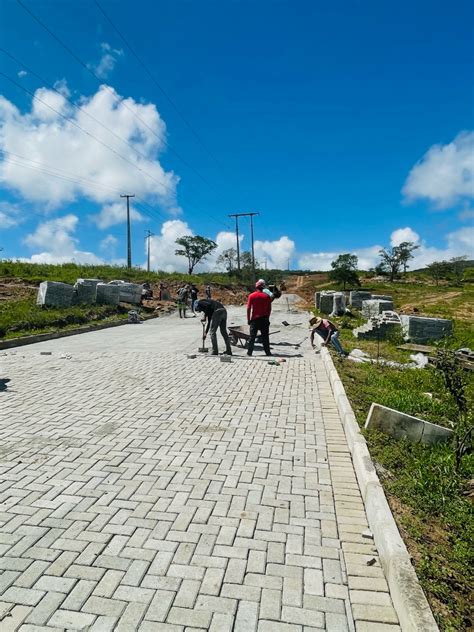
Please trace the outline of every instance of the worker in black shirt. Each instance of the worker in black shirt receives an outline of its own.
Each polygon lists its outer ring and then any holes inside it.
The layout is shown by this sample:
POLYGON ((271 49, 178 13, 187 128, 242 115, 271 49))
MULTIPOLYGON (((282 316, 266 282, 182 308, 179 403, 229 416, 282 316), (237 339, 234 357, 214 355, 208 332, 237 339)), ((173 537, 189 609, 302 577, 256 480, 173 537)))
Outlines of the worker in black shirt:
POLYGON ((207 334, 210 328, 210 335, 212 346, 212 355, 218 355, 217 332, 219 328, 226 346, 226 355, 233 355, 227 330, 227 312, 224 306, 218 301, 210 299, 202 299, 197 301, 194 311, 203 313, 202 322, 207 322, 205 333, 207 334))

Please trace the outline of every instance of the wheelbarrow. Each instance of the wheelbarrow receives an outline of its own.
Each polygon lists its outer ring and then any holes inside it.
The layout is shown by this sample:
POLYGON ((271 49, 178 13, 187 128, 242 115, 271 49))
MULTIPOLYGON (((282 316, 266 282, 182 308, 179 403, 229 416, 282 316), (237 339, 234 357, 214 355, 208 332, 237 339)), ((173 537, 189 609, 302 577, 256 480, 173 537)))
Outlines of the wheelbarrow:
MULTIPOLYGON (((231 345, 236 346, 240 346, 247 349, 250 338, 248 327, 240 326, 228 326, 229 333, 229 337, 231 345)), ((256 341, 257 343, 261 343, 261 336, 257 336, 256 341)), ((279 332, 279 330, 268 333, 272 335, 279 332)))

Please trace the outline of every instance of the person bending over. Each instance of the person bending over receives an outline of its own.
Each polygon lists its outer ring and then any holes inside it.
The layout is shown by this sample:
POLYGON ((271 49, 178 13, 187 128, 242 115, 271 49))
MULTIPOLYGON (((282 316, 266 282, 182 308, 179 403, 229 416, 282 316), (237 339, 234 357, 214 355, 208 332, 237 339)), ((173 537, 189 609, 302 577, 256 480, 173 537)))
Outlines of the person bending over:
POLYGON ((335 324, 328 320, 318 317, 314 317, 310 320, 310 324, 313 328, 310 335, 310 341, 313 348, 315 348, 314 339, 315 334, 318 334, 323 340, 322 345, 326 347, 329 342, 331 342, 336 351, 339 356, 343 357, 347 355, 343 348, 339 339, 339 331, 335 324))
POLYGON ((232 355, 230 341, 227 330, 227 312, 224 306, 218 301, 210 299, 202 299, 197 301, 195 308, 196 313, 202 312, 203 316, 201 320, 204 323, 207 319, 207 324, 205 332, 206 336, 210 329, 210 335, 212 346, 212 355, 218 355, 217 332, 219 328, 224 341, 227 355, 232 355))

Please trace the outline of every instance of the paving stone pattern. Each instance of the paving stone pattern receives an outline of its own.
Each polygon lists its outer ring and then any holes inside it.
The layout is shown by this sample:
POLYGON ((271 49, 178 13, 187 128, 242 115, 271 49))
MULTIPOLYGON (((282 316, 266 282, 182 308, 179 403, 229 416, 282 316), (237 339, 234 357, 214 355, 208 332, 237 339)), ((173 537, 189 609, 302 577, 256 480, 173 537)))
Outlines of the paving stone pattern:
MULTIPOLYGON (((210 357, 187 358, 183 353, 157 352, 161 323, 145 331, 157 338, 149 352, 97 351, 60 358, 58 341, 51 342, 52 356, 40 356, 41 344, 2 355, 2 371, 12 379, 12 388, 0 395, 0 631, 60 630, 184 632, 203 630, 221 632, 400 631, 373 541, 362 535, 367 529, 366 516, 331 388, 320 358, 306 347, 304 352, 282 345, 288 361, 280 367, 241 354, 229 364, 210 357)), ((295 327, 281 332, 280 341, 300 341, 308 329, 295 327)), ((196 320, 174 325, 168 318, 166 327, 199 328, 196 320)), ((115 339, 131 335, 129 326, 115 329, 115 339)), ((302 315, 284 315, 301 323, 302 315)))

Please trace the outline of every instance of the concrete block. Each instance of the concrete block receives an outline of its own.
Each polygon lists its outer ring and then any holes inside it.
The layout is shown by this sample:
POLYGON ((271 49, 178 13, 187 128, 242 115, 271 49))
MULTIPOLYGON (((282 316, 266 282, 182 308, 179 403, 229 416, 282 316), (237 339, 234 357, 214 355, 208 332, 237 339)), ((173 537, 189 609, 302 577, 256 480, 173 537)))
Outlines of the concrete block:
POLYGON ((122 283, 118 285, 120 292, 120 302, 135 304, 140 304, 141 300, 142 292, 142 288, 140 285, 132 283, 122 283))
POLYGON ((388 295, 373 294, 371 298, 374 300, 379 300, 388 301, 393 303, 393 297, 388 295))
POLYGON ((356 290, 350 292, 350 296, 349 301, 350 305, 358 309, 362 309, 362 300, 370 300, 372 297, 372 293, 367 291, 356 290))
POLYGON ((335 292, 333 291, 321 291, 319 299, 319 310, 324 314, 328 315, 332 313, 333 309, 334 300, 334 296, 335 292))
POLYGON ((453 324, 450 319, 432 318, 417 316, 401 315, 401 321, 405 339, 418 344, 423 344, 430 341, 441 339, 452 334, 453 328, 453 324))
POLYGON ((120 287, 117 285, 111 285, 103 283, 99 283, 97 286, 97 304, 103 304, 118 305, 120 301, 120 287))
POLYGON ((375 403, 372 403, 365 425, 366 429, 375 428, 397 439, 406 439, 412 443, 432 444, 449 441, 452 437, 453 431, 449 429, 423 420, 415 417, 375 403))
POLYGON ((333 296, 333 306, 331 314, 333 316, 342 316, 345 312, 346 305, 345 292, 336 292, 333 296))
POLYGON ((60 282, 46 281, 40 284, 38 291, 36 304, 41 306, 60 307, 67 307, 71 305, 74 293, 74 286, 60 282))
POLYGON ((370 318, 377 317, 384 311, 393 311, 394 306, 392 301, 388 301, 369 299, 371 300, 362 300, 362 313, 366 318, 370 318))
POLYGON ((97 286, 100 281, 99 280, 85 279, 78 279, 74 285, 75 293, 73 299, 73 304, 93 304, 96 302, 97 290, 97 286))

